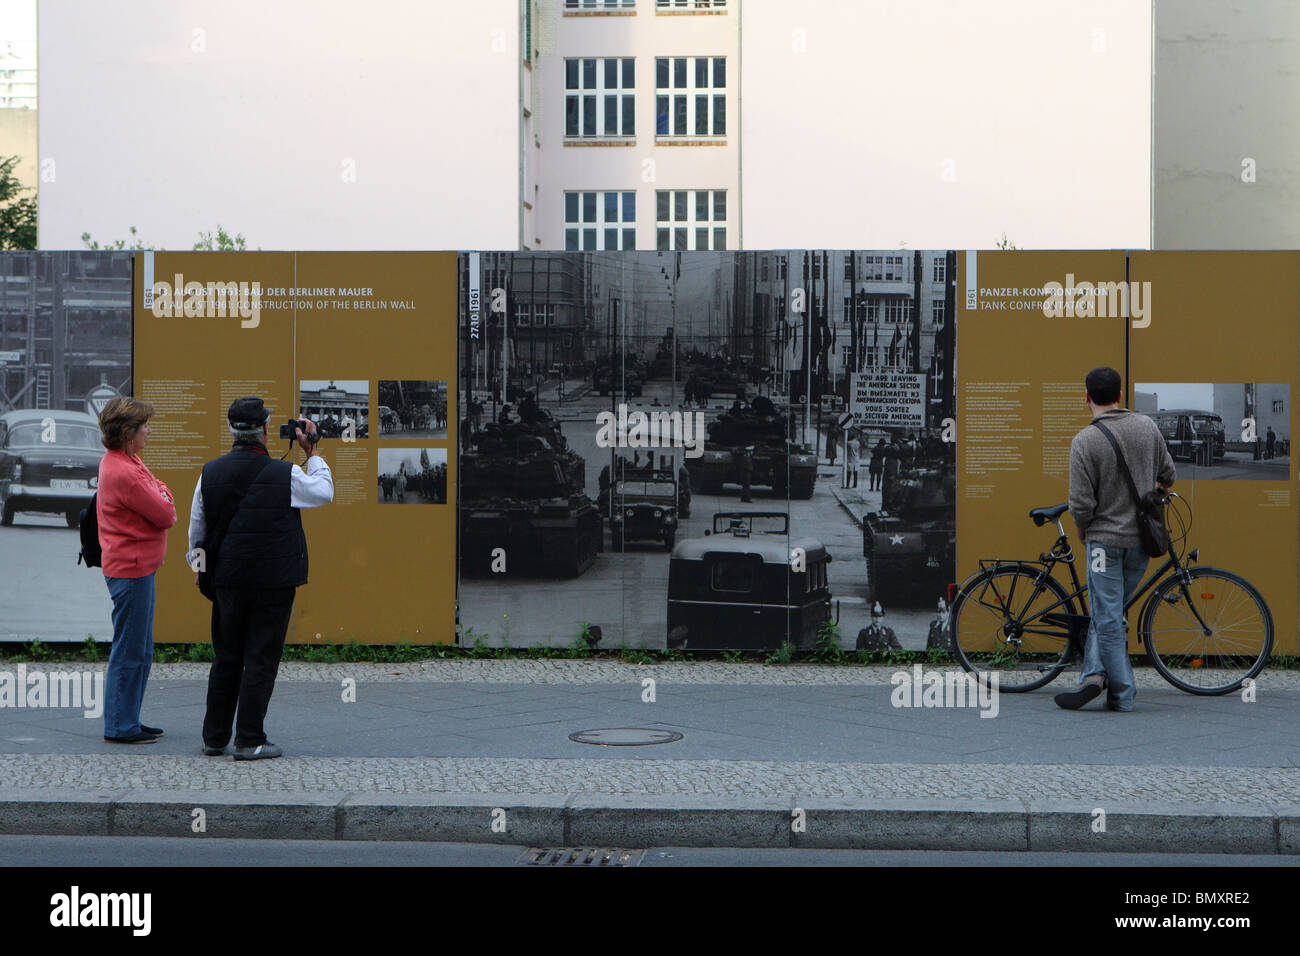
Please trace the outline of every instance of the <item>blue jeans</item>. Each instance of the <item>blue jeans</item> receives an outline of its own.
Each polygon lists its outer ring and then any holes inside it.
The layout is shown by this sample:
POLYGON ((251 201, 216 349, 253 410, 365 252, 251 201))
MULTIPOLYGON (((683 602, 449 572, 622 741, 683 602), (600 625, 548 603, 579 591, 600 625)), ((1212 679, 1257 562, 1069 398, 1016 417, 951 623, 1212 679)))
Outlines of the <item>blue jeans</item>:
POLYGON ((1150 559, 1140 547, 1127 548, 1088 542, 1086 546, 1087 576, 1091 614, 1091 622, 1087 638, 1080 681, 1099 675, 1104 678, 1107 689, 1107 705, 1114 711, 1132 711, 1135 695, 1134 677, 1127 647, 1127 635, 1123 620, 1125 600, 1136 590, 1145 574, 1150 559), (1103 564, 1104 570, 1096 570, 1094 565, 1103 564))
POLYGON ((104 716, 104 737, 124 737, 141 732, 140 711, 153 657, 153 623, 155 599, 155 579, 152 573, 140 578, 118 578, 106 576, 106 583, 113 602, 112 616, 114 635, 106 676, 104 716))

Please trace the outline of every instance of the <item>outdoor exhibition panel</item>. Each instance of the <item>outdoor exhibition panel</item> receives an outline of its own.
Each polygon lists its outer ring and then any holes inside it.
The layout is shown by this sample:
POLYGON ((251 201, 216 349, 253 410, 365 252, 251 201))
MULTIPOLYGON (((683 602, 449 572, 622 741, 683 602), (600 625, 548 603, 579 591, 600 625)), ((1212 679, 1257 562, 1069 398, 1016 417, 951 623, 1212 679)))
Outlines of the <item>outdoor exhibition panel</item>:
POLYGON ((1275 653, 1296 654, 1298 512, 1295 497, 1296 472, 1289 445, 1298 421, 1294 410, 1300 349, 1300 254, 1293 252, 1134 252, 1130 254, 1130 279, 1145 295, 1150 314, 1129 326, 1129 369, 1125 379, 1128 406, 1156 418, 1173 454, 1178 475, 1175 490, 1191 504, 1194 522, 1186 545, 1199 549, 1199 563, 1232 570, 1248 578, 1269 604, 1275 627, 1275 653))
MULTIPOLYGON (((1074 435, 1091 421, 1083 382, 1088 370, 1105 364, 1125 374, 1126 320, 1106 307, 1106 315, 1078 315, 1073 294, 1057 310, 1052 282, 1064 289, 1082 283, 1124 283, 1126 255, 1122 252, 967 251, 958 255, 957 389, 958 393, 957 583, 980 570, 980 558, 1034 558, 1049 549, 1056 536, 1055 527, 1037 528, 1028 517, 1029 509, 1063 504, 1068 498, 1070 444, 1074 435)), ((1068 514, 1061 520, 1072 539, 1078 538, 1068 514)), ((1074 540, 1075 551, 1083 552, 1082 543, 1074 540)))
POLYGON ((290 642, 443 643, 454 641, 454 513, 449 501, 455 486, 454 425, 447 420, 457 351, 454 336, 455 255, 451 253, 158 253, 139 253, 136 264, 135 365, 139 397, 155 405, 154 432, 143 458, 176 495, 180 519, 168 536, 168 560, 159 573, 155 626, 158 641, 208 641, 211 605, 199 595, 185 557, 191 500, 203 463, 226 452, 232 445, 225 414, 233 398, 258 394, 274 412, 268 424, 270 454, 302 462, 297 444, 280 437, 280 426, 305 414, 318 423, 324 436, 317 447, 334 474, 334 503, 302 512, 310 559, 309 583, 297 592, 290 642))

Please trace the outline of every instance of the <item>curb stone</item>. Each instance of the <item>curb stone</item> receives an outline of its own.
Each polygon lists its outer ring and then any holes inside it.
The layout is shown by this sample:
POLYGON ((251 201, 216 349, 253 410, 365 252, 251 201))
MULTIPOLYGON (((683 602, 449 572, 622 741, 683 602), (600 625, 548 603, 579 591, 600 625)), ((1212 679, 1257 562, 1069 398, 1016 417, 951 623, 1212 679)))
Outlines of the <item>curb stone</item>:
POLYGON ((1275 854, 1300 855, 1300 805, 1268 806, 1157 803, 1106 806, 1106 832, 1093 832, 1095 805, 1073 802, 895 800, 843 801, 825 798, 730 798, 701 796, 336 793, 233 793, 213 791, 99 790, 0 790, 0 835, 179 836, 229 838, 490 843, 566 846, 804 847, 826 849, 890 849, 1275 854), (206 832, 196 835, 190 827, 196 807, 206 812, 206 832), (505 831, 494 831, 491 825, 495 808, 504 809, 505 831), (804 811, 803 832, 792 829, 796 808, 804 811))

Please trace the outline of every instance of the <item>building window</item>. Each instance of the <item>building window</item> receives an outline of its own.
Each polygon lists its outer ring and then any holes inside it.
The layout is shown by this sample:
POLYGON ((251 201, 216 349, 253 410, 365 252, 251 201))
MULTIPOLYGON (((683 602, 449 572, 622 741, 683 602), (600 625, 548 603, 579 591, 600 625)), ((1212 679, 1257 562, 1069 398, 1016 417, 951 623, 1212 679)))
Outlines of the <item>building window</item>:
POLYGON ((776 269, 776 277, 777 281, 783 281, 787 279, 787 257, 784 255, 778 255, 775 257, 776 269))
POLYGON ((876 346, 865 346, 865 366, 871 368, 878 367, 880 363, 879 358, 880 347, 876 346))
POLYGON ((946 273, 946 261, 945 257, 936 257, 933 262, 933 281, 936 283, 941 283, 945 281, 946 273))
POLYGON ((587 11, 621 9, 632 9, 635 5, 635 0, 565 0, 565 11, 587 11))
POLYGON ((883 319, 886 323, 896 324, 909 322, 913 316, 912 301, 903 299, 889 299, 884 302, 883 319))
POLYGON ((906 279, 905 260, 903 256, 888 256, 876 255, 863 257, 864 269, 863 279, 879 281, 897 281, 906 279))
POLYGON ((696 10, 725 9, 727 0, 656 0, 656 9, 661 10, 696 10))
POLYGON ((656 59, 656 135, 665 136, 705 138, 726 136, 726 57, 661 57, 656 59))
POLYGON ((554 326, 556 319, 556 306, 553 304, 536 304, 534 307, 537 326, 554 326))
POLYGON ((809 268, 808 264, 810 257, 813 264, 813 276, 814 280, 820 280, 821 276, 821 268, 822 256, 815 254, 808 254, 803 257, 803 280, 807 283, 809 275, 809 268))
POLYGON ((531 304, 527 303, 516 303, 514 310, 513 322, 516 327, 527 326, 532 324, 531 304))
POLYGON ((766 256, 761 258, 760 273, 760 281, 765 282, 769 281, 769 262, 766 256))
POLYGON ((633 137, 635 133, 635 73, 634 58, 565 58, 565 136, 572 138, 633 137))
POLYGON ((945 319, 945 305, 942 301, 937 301, 932 304, 932 321, 935 326, 939 327, 943 326, 945 319))
POLYGON ((844 266, 844 275, 843 277, 845 281, 851 281, 854 277, 853 273, 854 269, 853 254, 851 253, 845 255, 844 266))
POLYGON ((1276 414, 1282 414, 1284 411, 1284 400, 1280 399, 1276 399, 1272 401, 1272 411, 1276 414))
POLYGON ((634 191, 568 192, 564 193, 565 211, 565 251, 594 251, 635 250, 636 195, 634 191))
POLYGON ((714 251, 727 249, 727 194, 725 190, 656 190, 656 244, 659 251, 714 251))

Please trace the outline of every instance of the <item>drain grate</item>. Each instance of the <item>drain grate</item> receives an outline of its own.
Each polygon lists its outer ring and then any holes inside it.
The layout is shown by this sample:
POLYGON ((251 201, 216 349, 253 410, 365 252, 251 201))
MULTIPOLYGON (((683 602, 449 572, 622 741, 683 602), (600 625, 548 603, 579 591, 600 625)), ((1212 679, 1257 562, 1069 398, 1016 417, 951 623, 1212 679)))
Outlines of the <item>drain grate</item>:
POLYGON ((529 848, 520 855, 515 865, 524 866, 599 866, 630 867, 639 865, 646 850, 635 850, 611 848, 578 847, 580 848, 529 848))

